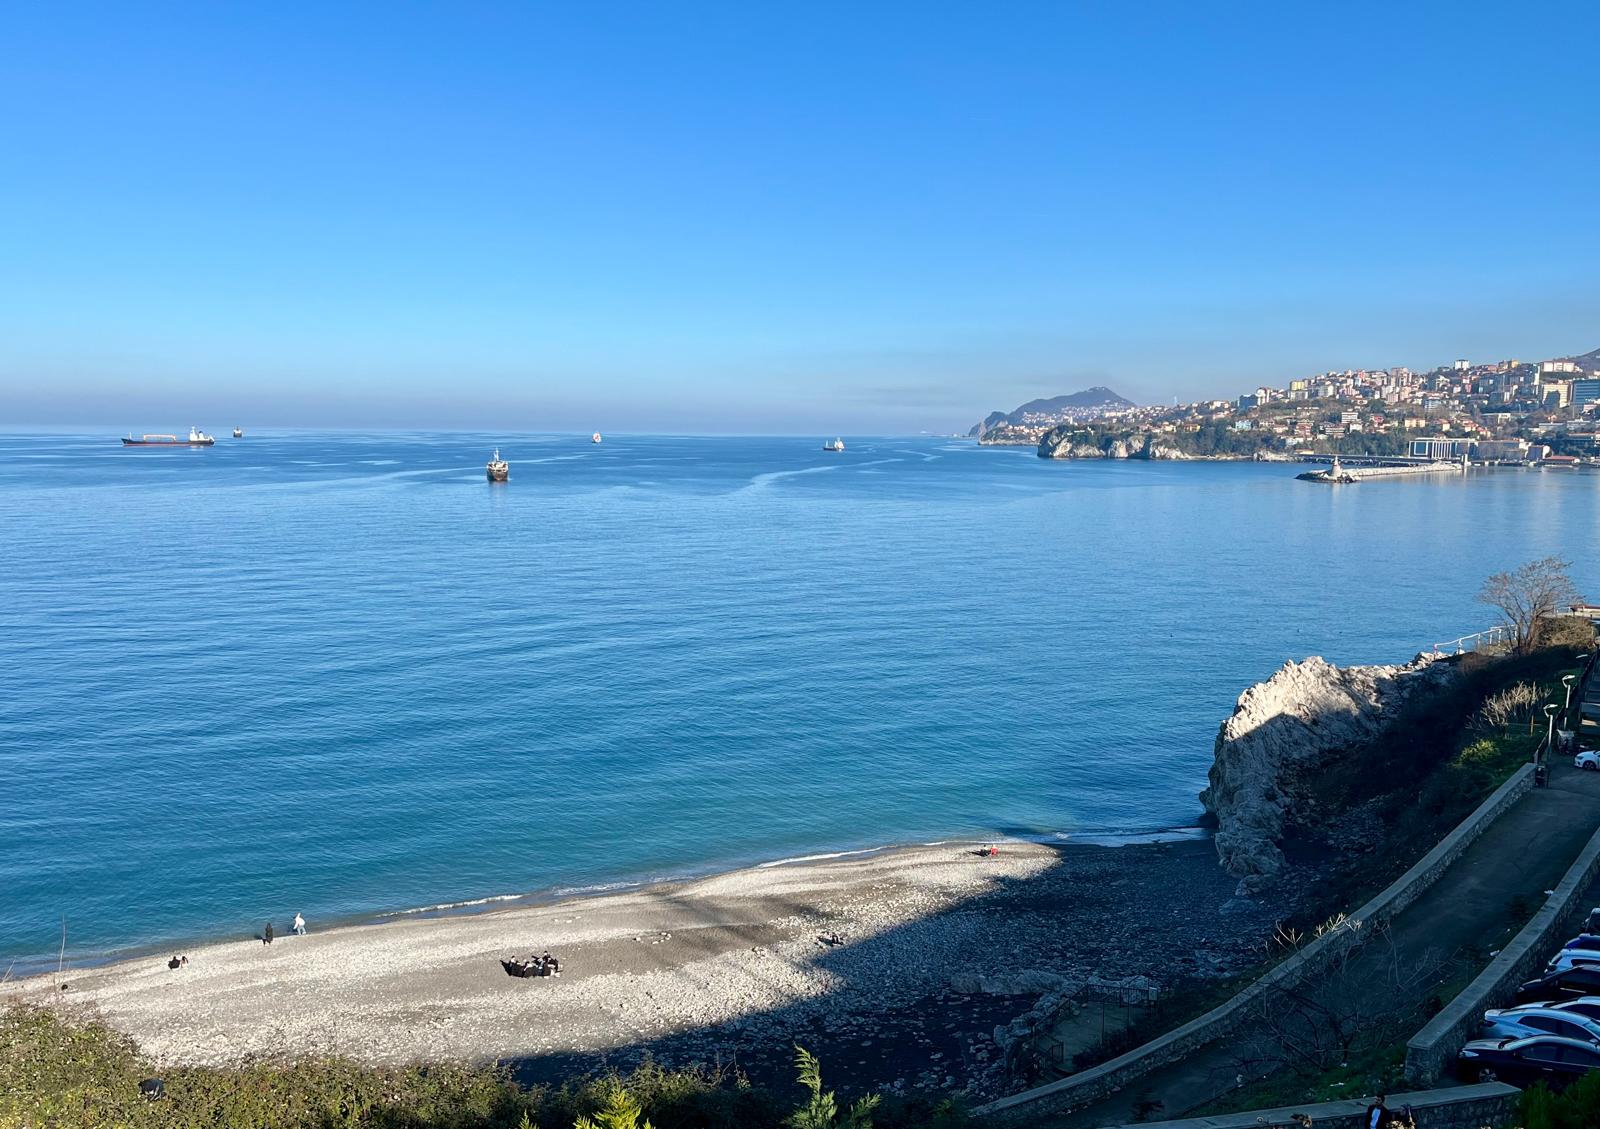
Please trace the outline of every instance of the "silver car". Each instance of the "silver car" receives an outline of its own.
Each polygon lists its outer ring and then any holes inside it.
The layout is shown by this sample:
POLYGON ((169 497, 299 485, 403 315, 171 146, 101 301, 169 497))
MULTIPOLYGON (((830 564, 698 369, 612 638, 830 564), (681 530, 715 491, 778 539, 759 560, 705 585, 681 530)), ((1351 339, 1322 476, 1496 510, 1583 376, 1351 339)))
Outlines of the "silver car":
POLYGON ((1487 1011, 1480 1039, 1519 1039, 1543 1035, 1555 1035, 1600 1045, 1600 1021, 1580 1013, 1542 1005, 1526 1005, 1517 1007, 1487 1011))
POLYGON ((1589 966, 1600 965, 1600 950, 1564 949, 1549 961, 1546 967, 1546 972, 1558 972, 1581 965, 1589 966))
POLYGON ((1573 1012, 1594 1020, 1600 1021, 1600 996, 1585 996, 1576 999, 1548 1005, 1556 1010, 1573 1012))

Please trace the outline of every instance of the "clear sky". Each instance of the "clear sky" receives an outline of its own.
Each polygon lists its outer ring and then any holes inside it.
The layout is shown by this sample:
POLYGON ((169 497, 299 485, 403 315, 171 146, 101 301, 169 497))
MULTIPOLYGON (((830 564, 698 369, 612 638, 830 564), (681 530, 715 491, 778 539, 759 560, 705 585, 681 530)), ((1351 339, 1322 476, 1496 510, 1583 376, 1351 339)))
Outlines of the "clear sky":
POLYGON ((964 429, 989 410, 1101 382, 1142 401, 1224 395, 1334 367, 1553 356, 1600 347, 1600 73, 1592 62, 1600 5, 1012 3, 299 4, 15 4, 0 15, 0 424, 101 423, 123 429, 288 425, 854 433, 964 429))

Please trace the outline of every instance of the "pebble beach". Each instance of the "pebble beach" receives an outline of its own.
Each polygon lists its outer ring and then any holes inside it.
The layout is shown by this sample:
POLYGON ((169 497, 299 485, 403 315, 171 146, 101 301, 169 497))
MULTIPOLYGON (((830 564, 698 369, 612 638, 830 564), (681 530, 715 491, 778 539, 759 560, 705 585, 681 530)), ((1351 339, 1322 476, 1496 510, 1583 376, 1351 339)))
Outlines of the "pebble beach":
POLYGON ((1245 956, 1242 939, 1265 907, 1227 908, 1232 881, 1217 867, 1210 842, 1193 839, 1116 848, 1005 843, 996 857, 983 857, 974 845, 924 846, 855 857, 751 868, 691 881, 538 906, 278 935, 270 947, 253 938, 185 950, 189 964, 171 971, 165 954, 19 981, 0 989, 0 999, 50 1004, 103 1017, 161 1063, 227 1064, 254 1057, 338 1054, 379 1063, 451 1060, 506 1063, 530 1082, 651 1057, 671 1065, 721 1062, 764 1080, 785 1077, 796 1040, 822 1053, 838 1085, 895 1089, 945 1086, 947 1070, 976 1096, 1005 1090, 1004 1029, 1048 993, 1086 978, 1144 976, 1165 984, 1179 977, 1220 975, 1245 956), (519 979, 507 975, 499 960, 545 950, 561 957, 561 977, 519 979))

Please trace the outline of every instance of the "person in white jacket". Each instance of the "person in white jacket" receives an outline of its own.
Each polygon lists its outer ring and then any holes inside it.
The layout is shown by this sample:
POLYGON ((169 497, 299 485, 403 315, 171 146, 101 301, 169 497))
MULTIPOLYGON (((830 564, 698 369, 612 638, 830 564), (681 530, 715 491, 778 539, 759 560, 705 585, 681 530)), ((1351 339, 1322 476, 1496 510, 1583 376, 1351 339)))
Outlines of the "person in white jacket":
POLYGON ((306 924, 302 915, 298 911, 293 920, 293 930, 296 935, 306 935, 306 924))

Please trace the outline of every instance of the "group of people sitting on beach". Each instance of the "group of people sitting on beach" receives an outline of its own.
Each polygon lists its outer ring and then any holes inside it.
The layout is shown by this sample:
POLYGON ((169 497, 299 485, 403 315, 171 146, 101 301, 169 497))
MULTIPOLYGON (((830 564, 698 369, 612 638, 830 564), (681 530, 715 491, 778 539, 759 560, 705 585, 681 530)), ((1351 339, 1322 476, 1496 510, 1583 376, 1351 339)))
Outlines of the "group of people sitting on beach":
POLYGON ((501 962, 510 975, 521 977, 536 977, 559 976, 561 972, 561 961, 546 951, 541 954, 531 956, 525 960, 513 958, 501 962))
POLYGON ((182 956, 174 955, 167 964, 168 969, 176 970, 189 964, 187 955, 182 956))

